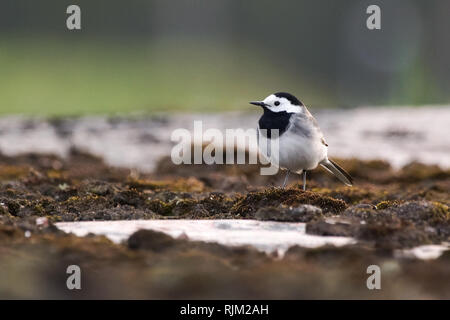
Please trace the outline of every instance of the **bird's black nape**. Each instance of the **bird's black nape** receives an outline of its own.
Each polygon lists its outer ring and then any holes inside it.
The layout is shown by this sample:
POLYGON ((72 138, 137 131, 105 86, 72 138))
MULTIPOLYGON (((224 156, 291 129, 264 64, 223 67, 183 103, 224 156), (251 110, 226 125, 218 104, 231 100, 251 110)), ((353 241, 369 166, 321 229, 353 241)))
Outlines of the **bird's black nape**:
POLYGON ((278 92, 274 94, 274 95, 280 98, 285 98, 290 101, 290 103, 294 105, 303 106, 303 103, 294 96, 292 94, 284 92, 278 92))

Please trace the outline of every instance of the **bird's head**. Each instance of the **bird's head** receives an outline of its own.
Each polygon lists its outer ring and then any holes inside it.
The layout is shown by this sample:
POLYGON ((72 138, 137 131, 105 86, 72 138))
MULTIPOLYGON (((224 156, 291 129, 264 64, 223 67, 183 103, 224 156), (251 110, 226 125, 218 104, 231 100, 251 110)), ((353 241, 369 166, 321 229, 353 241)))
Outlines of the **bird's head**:
POLYGON ((303 112, 304 105, 294 96, 288 93, 284 92, 278 92, 273 94, 272 94, 267 97, 262 101, 253 101, 249 103, 255 105, 256 105, 274 112, 300 113, 303 112))

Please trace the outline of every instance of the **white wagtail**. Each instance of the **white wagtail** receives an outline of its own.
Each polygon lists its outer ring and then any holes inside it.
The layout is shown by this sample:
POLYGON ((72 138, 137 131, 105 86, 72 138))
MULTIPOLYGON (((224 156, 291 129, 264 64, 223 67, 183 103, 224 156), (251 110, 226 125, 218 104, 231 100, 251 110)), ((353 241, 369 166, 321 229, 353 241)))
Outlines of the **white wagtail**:
POLYGON ((262 101, 249 102, 252 104, 263 107, 264 112, 259 120, 258 135, 258 144, 261 151, 261 144, 270 145, 270 138, 279 139, 278 144, 278 155, 274 154, 269 155, 270 162, 287 171, 283 186, 285 187, 291 171, 299 174, 303 172, 303 190, 306 190, 306 171, 315 169, 319 164, 345 184, 351 186, 353 182, 351 177, 347 172, 334 162, 327 157, 328 146, 318 125, 315 119, 304 105, 294 96, 288 93, 281 92, 270 95, 262 101), (271 135, 271 129, 278 129, 278 137, 271 135))

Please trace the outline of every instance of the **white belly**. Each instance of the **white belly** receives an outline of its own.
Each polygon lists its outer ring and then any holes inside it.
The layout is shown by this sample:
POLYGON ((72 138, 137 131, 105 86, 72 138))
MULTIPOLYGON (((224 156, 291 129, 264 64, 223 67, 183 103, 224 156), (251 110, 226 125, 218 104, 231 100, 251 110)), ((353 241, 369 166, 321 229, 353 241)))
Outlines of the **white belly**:
POLYGON ((310 170, 315 169, 322 160, 326 159, 327 155, 327 147, 321 142, 319 137, 307 138, 303 136, 295 135, 289 132, 285 132, 280 138, 276 139, 268 139, 261 134, 259 134, 259 145, 261 152, 272 164, 284 169, 288 169, 294 172, 299 173, 304 170, 310 170), (270 152, 265 153, 263 146, 264 142, 267 145, 270 152), (279 144, 279 152, 277 152, 277 148, 275 140, 277 140, 279 144))

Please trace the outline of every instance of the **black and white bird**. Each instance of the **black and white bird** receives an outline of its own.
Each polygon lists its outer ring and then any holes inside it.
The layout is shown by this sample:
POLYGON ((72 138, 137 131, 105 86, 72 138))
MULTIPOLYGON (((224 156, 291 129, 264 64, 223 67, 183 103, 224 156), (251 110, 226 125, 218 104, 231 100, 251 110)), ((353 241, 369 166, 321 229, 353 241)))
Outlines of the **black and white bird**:
POLYGON ((348 186, 352 186, 353 182, 351 176, 335 162, 329 159, 327 154, 328 146, 320 129, 315 119, 304 105, 294 96, 288 93, 282 92, 278 92, 270 95, 262 101, 254 101, 249 103, 262 107, 264 112, 259 120, 258 133, 258 140, 259 150, 263 146, 271 145, 270 139, 278 139, 278 152, 271 152, 266 156, 271 163, 287 171, 283 186, 286 186, 290 172, 294 172, 299 174, 303 173, 303 190, 306 190, 306 171, 315 169, 319 164, 329 172, 333 174, 341 181, 348 186), (278 129, 278 135, 271 134, 271 129, 278 129))

